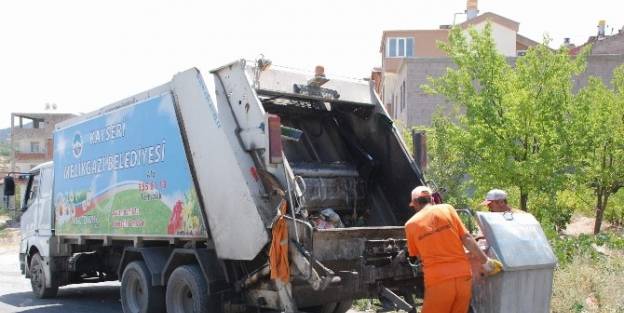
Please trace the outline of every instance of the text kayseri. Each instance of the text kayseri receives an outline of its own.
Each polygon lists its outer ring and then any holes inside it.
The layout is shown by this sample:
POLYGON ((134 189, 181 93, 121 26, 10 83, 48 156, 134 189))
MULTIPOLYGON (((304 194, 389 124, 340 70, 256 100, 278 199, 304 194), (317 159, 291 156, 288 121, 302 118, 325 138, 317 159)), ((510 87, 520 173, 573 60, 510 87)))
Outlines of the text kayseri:
POLYGON ((106 142, 125 137, 126 131, 126 122, 109 125, 103 128, 97 129, 93 131, 89 132, 89 140, 90 144, 96 144, 106 142))

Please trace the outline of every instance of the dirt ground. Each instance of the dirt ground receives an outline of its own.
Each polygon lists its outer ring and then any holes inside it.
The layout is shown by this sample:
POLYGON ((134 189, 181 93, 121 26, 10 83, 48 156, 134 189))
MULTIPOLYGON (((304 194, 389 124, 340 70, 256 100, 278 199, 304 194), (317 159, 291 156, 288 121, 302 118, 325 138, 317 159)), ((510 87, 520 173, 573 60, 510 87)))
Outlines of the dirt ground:
MULTIPOLYGON (((578 215, 572 217, 571 222, 563 232, 566 235, 573 236, 577 236, 581 234, 586 234, 588 235, 593 234, 595 219, 594 217, 589 217, 578 215)), ((604 231, 613 228, 611 224, 605 221, 603 221, 601 228, 604 231)))

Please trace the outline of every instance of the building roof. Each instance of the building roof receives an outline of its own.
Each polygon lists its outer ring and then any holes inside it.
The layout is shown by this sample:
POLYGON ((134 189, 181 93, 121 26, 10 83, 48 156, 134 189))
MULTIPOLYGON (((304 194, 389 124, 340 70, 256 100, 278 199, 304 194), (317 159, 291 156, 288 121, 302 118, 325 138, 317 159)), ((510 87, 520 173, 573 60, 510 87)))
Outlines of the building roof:
POLYGON ((466 21, 457 25, 464 29, 482 22, 490 21, 506 27, 518 33, 519 27, 519 22, 510 19, 494 13, 490 12, 486 12, 466 21))
MULTIPOLYGON (((484 22, 490 21, 510 29, 518 33, 520 23, 516 21, 491 12, 486 12, 471 19, 458 24, 456 25, 464 29, 465 29, 471 26, 484 22)), ((411 34, 418 32, 423 34, 428 33, 435 36, 448 36, 449 28, 445 28, 449 25, 442 25, 440 29, 422 29, 418 30, 414 29, 410 30, 387 30, 383 31, 380 46, 379 52, 383 52, 385 47, 386 39, 389 35, 399 36, 411 34)), ((530 46, 540 44, 524 36, 518 35, 516 40, 525 45, 530 46)))
POLYGON ((518 33, 516 35, 516 42, 526 46, 529 47, 537 45, 541 44, 540 43, 522 35, 518 33))
POLYGON ((48 117, 71 117, 75 116, 75 114, 69 113, 29 113, 13 112, 12 115, 22 117, 33 119, 44 119, 48 117))
POLYGON ((610 35, 600 38, 596 36, 590 36, 586 42, 581 45, 571 48, 569 53, 572 55, 576 55, 580 53, 583 48, 591 44, 592 46, 591 50, 591 54, 623 54, 624 50, 623 45, 619 44, 618 46, 617 42, 624 42, 624 27, 616 34, 610 35))

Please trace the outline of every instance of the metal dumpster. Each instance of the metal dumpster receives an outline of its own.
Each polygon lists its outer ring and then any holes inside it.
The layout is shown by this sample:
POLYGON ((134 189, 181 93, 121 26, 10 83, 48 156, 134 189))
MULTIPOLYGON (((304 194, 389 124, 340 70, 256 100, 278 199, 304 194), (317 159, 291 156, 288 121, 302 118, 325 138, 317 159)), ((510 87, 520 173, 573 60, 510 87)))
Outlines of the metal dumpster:
POLYGON ((503 272, 495 276, 484 278, 478 278, 474 280, 472 307, 476 313, 549 313, 553 280, 553 273, 557 260, 539 223, 530 213, 499 213, 479 212, 476 217, 489 246, 487 254, 500 260, 503 265, 503 272))

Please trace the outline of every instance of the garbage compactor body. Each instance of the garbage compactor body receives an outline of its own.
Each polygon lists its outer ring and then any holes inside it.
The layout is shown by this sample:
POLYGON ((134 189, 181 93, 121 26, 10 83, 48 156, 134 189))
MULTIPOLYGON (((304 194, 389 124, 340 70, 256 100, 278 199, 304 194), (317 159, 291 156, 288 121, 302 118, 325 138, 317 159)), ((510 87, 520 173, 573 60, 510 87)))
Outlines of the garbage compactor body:
POLYGON ((557 260, 539 223, 530 213, 500 213, 478 212, 477 217, 481 229, 489 245, 487 253, 491 257, 499 259, 503 265, 503 272, 491 277, 475 279, 473 290, 473 307, 476 313, 546 313, 550 312, 550 304, 553 281, 553 273, 557 260))
POLYGON ((55 297, 59 287, 72 284, 119 280, 123 312, 135 312, 131 303, 140 303, 142 312, 166 306, 170 312, 188 311, 182 307, 189 299, 179 286, 187 286, 195 301, 211 312, 240 312, 249 308, 287 311, 346 312, 354 299, 378 297, 382 293, 405 305, 396 294, 422 294, 422 273, 413 274, 409 266, 396 261, 406 243, 402 225, 414 212, 408 207, 411 189, 425 182, 370 81, 338 79, 319 73, 301 73, 260 62, 254 64, 240 60, 213 70, 215 91, 209 89, 197 68, 178 73, 168 82, 55 126, 54 159, 29 171, 23 209, 20 263, 23 274, 32 281, 35 297, 55 297), (278 217, 287 220, 290 273, 288 286, 278 285, 270 276, 269 257, 273 228, 278 217), (146 287, 147 301, 134 287, 134 280, 146 287), (279 217, 278 209, 287 200, 289 216, 279 217))

